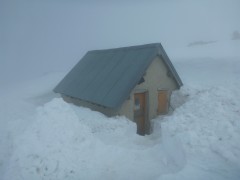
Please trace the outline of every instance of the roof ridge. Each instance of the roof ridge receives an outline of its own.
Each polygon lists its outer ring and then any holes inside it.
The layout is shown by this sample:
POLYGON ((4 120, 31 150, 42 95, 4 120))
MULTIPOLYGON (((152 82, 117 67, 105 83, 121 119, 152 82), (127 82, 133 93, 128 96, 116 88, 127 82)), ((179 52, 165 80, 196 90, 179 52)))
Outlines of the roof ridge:
POLYGON ((120 47, 116 48, 106 49, 92 50, 87 52, 90 53, 98 53, 105 52, 109 51, 109 52, 113 51, 126 50, 140 49, 147 48, 157 48, 161 47, 161 43, 152 43, 148 44, 138 45, 132 46, 120 47))

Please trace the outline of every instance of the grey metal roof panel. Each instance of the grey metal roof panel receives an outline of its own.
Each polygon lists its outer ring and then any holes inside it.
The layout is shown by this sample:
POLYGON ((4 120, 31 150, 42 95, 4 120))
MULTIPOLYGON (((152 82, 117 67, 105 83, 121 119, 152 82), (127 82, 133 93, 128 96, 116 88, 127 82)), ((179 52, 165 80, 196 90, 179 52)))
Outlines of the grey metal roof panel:
POLYGON ((157 43, 158 44, 152 44, 120 48, 105 50, 99 50, 89 51, 77 64, 54 89, 55 92, 60 93, 107 107, 116 108, 120 106, 128 97, 131 91, 136 85, 141 78, 152 61, 158 54, 163 56, 164 60, 166 58, 166 63, 175 78, 179 78, 176 80, 181 87, 181 81, 167 56, 161 45, 157 43))

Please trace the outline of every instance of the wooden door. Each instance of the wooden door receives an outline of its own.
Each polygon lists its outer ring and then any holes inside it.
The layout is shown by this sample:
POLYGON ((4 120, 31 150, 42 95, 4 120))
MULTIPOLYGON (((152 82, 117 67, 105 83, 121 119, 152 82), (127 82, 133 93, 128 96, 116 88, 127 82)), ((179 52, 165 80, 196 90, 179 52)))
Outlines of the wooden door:
POLYGON ((169 94, 167 90, 162 90, 158 91, 158 114, 166 114, 168 113, 169 101, 169 94))
POLYGON ((145 135, 146 133, 146 126, 145 128, 146 122, 145 123, 146 119, 147 112, 146 103, 146 94, 145 92, 143 93, 135 93, 134 96, 134 119, 137 125, 137 134, 141 135, 145 135))

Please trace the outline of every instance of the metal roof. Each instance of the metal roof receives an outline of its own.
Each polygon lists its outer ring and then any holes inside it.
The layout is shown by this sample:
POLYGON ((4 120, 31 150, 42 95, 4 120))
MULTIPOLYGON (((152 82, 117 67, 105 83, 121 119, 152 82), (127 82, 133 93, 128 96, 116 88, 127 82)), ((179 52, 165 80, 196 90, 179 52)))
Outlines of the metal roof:
POLYGON ((160 43, 154 43, 156 44, 151 44, 104 50, 99 50, 89 51, 64 78, 55 88, 54 92, 60 93, 72 97, 110 108, 117 108, 128 98, 132 90, 138 83, 144 74, 150 64, 157 55, 161 56, 167 66, 178 84, 179 88, 182 84, 181 80, 160 43))

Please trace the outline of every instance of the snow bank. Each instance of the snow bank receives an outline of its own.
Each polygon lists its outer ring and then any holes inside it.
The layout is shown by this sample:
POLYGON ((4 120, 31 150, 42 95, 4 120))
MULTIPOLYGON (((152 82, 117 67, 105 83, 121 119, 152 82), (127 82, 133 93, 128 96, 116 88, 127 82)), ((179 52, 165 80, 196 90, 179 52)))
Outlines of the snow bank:
POLYGON ((187 157, 187 163, 185 167, 176 174, 169 174, 160 176, 158 180, 177 180, 182 179, 189 180, 193 179, 197 180, 208 179, 227 180, 225 179, 238 180, 240 177, 240 145, 239 141, 240 137, 240 94, 236 85, 234 89, 230 87, 226 88, 221 87, 201 88, 194 89, 196 88, 184 86, 180 91, 175 93, 172 100, 176 108, 174 112, 171 116, 167 116, 163 118, 155 120, 154 124, 161 124, 163 131, 167 131, 169 136, 178 139, 183 147, 187 157))
POLYGON ((199 153, 199 151, 204 152, 210 150, 218 154, 229 161, 234 162, 240 167, 240 143, 236 143, 240 138, 240 94, 238 89, 230 89, 218 87, 212 87, 214 88, 202 89, 190 89, 186 88, 182 90, 187 98, 187 102, 177 109, 175 111, 173 115, 165 118, 162 124, 163 129, 168 129, 172 136, 177 136, 181 141, 185 148, 185 151, 189 151, 193 153, 199 153))
MULTIPOLYGON (((15 148, 12 156, 9 162, 4 178, 9 180, 26 179, 109 179, 144 179, 157 177, 161 174, 175 172, 182 168, 184 160, 183 152, 169 154, 169 145, 155 138, 150 137, 142 137, 135 134, 136 128, 134 123, 122 117, 108 118, 101 114, 85 108, 81 108, 65 103, 61 98, 57 98, 41 107, 37 108, 36 113, 33 118, 33 121, 22 134, 15 138, 14 143, 15 148)), ((173 142, 170 147, 176 148, 173 142)), ((169 138, 170 141, 174 138, 169 138)))

